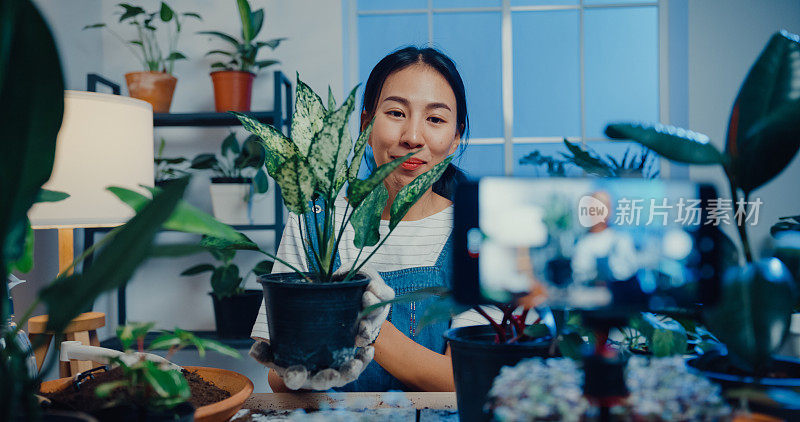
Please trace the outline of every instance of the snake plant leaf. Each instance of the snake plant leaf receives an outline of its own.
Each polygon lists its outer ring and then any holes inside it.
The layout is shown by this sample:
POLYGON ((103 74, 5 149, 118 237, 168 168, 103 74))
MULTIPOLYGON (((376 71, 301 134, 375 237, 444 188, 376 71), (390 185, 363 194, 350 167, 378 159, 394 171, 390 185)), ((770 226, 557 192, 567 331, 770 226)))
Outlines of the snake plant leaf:
POLYGON ((394 229, 399 223, 408 211, 416 202, 442 175, 454 157, 450 156, 435 166, 430 170, 417 177, 407 185, 401 188, 394 200, 391 208, 389 228, 394 229))
POLYGON ((605 132, 608 137, 615 139, 635 141, 668 159, 682 163, 706 165, 726 163, 725 156, 711 144, 710 140, 706 135, 673 126, 658 124, 632 123, 615 123, 607 126, 605 132))
POLYGON ((296 106, 292 116, 291 133, 292 142, 294 142, 303 157, 307 157, 309 153, 309 148, 315 135, 322 130, 324 120, 326 116, 325 108, 320 97, 306 84, 301 80, 298 72, 297 76, 296 97, 296 106))
POLYGON ((105 291, 115 289, 125 284, 132 276, 136 269, 149 255, 152 243, 161 226, 168 220, 177 206, 189 182, 189 178, 181 178, 170 183, 129 220, 97 255, 91 267, 82 274, 76 274, 59 279, 41 291, 40 298, 47 306, 49 317, 46 329, 59 332, 66 328, 70 321, 92 304, 95 298, 105 291))
POLYGON ((336 101, 331 87, 329 84, 328 89, 327 110, 330 111, 334 110, 336 107, 336 101))
POLYGON ((686 352, 688 343, 688 337, 685 329, 678 321, 660 318, 654 314, 650 313, 642 313, 630 319, 630 326, 637 330, 646 338, 648 349, 657 357, 661 357, 678 355, 682 355, 686 352))
POLYGON ((403 163, 416 153, 409 153, 404 156, 396 159, 377 168, 367 179, 361 180, 357 179, 351 180, 347 193, 349 203, 354 207, 358 207, 363 200, 378 186, 383 184, 384 179, 403 163))
MULTIPOLYGON (((222 238, 231 241, 237 241, 241 239, 243 235, 235 230, 231 227, 214 219, 211 215, 193 206, 180 199, 172 214, 165 222, 163 227, 166 229, 190 233, 200 234, 222 238)), ((151 199, 137 192, 125 188, 117 187, 109 187, 106 189, 116 196, 135 211, 139 212, 152 202, 151 199)), ((155 188, 152 192, 157 192, 160 190, 155 188)))
POLYGON ((269 125, 263 124, 252 118, 241 113, 231 111, 231 113, 237 116, 245 129, 257 136, 261 141, 267 157, 266 163, 268 172, 274 178, 274 174, 282 165, 286 161, 299 154, 297 146, 290 140, 283 135, 280 131, 269 125))
POLYGON ((234 154, 240 154, 241 150, 240 146, 236 138, 236 133, 230 132, 223 141, 221 147, 221 152, 223 156, 230 152, 234 154))
POLYGON ((363 158, 364 153, 372 130, 375 119, 373 118, 360 134, 356 141, 353 152, 353 157, 350 163, 347 174, 348 179, 352 180, 357 178, 363 158))
POLYGON ((376 245, 380 239, 380 229, 381 215, 388 199, 388 192, 385 187, 381 184, 368 195, 354 211, 350 221, 354 229, 354 247, 359 248, 376 245))
POLYGON ((275 172, 270 174, 281 189, 281 193, 284 203, 289 210, 294 213, 300 215, 304 214, 308 209, 308 204, 314 192, 315 180, 311 170, 306 162, 298 154, 283 163, 275 172))
POLYGON ((748 192, 758 188, 781 172, 792 159, 800 147, 800 78, 800 37, 782 30, 773 35, 745 78, 732 108, 726 143, 726 152, 731 158, 731 171, 736 185, 748 192))
POLYGON ((729 268, 723 276, 720 300, 715 305, 705 307, 703 314, 704 320, 710 332, 726 345, 728 350, 738 365, 747 370, 762 368, 781 344, 788 332, 792 310, 797 298, 797 292, 788 269, 778 258, 766 258, 744 266, 729 268))
POLYGON ((338 109, 327 114, 324 119, 320 131, 315 134, 310 146, 308 156, 308 163, 315 176, 317 191, 335 195, 332 189, 339 171, 346 163, 346 158, 350 154, 352 143, 347 126, 348 121, 354 107, 356 87, 354 88, 342 106, 338 109))
MULTIPOLYGON (((41 187, 50 177, 55 156, 56 138, 62 121, 64 102, 64 87, 62 70, 53 38, 46 23, 31 2, 13 2, 3 5, 0 11, 0 124, 3 128, 4 142, 0 142, 0 212, 0 270, 4 279, 9 264, 23 255, 26 247, 27 227, 27 212, 40 194, 41 187), (15 66, 14 63, 25 63, 25 66, 15 66)), ((0 318, 4 317, 7 302, 5 298, 6 288, 0 288, 0 318)))
POLYGON ((213 292, 218 298, 225 298, 233 295, 239 287, 243 279, 239 275, 239 268, 234 264, 229 264, 227 265, 215 268, 211 278, 211 284, 213 292))

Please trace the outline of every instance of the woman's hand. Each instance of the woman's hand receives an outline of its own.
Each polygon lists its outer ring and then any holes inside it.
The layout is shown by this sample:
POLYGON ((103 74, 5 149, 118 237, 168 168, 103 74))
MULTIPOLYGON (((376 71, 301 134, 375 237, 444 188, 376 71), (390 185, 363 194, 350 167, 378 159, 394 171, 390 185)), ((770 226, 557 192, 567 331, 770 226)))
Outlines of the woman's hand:
MULTIPOLYGON (((356 347, 362 347, 373 344, 379 335, 382 325, 387 318, 390 309, 390 305, 386 305, 374 310, 359 321, 359 328, 356 340, 356 347)), ((372 267, 365 265, 360 272, 370 277, 370 281, 363 296, 363 309, 382 302, 391 300, 395 298, 395 291, 385 283, 377 271, 372 267)))

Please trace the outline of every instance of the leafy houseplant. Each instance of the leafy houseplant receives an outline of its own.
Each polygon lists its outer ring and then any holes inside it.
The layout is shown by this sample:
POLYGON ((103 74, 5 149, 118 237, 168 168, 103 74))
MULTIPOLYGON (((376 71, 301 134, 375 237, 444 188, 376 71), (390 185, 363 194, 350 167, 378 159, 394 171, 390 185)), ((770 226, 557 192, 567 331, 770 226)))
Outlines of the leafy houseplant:
POLYGON ((183 157, 164 157, 163 152, 166 142, 163 136, 160 140, 159 147, 154 158, 154 164, 155 168, 154 181, 156 186, 162 186, 170 180, 188 175, 188 173, 184 165, 188 160, 183 157))
MULTIPOLYGON (((209 251, 215 259, 221 261, 221 265, 217 266, 210 264, 199 264, 188 269, 181 273, 182 276, 188 276, 210 272, 211 276, 212 297, 218 336, 222 338, 248 338, 263 300, 262 290, 247 290, 243 288, 244 277, 240 275, 239 267, 232 262, 236 252, 234 249, 217 249, 210 246, 209 251)), ((262 260, 250 272, 258 276, 269 274, 272 268, 273 260, 262 260)))
POLYGON ((264 21, 264 9, 252 11, 248 0, 236 0, 242 28, 240 40, 233 36, 219 31, 203 31, 198 33, 217 37, 223 40, 231 46, 232 50, 223 50, 217 49, 209 51, 206 56, 213 55, 224 56, 225 60, 212 63, 211 68, 216 70, 211 72, 212 81, 214 85, 215 107, 218 112, 232 111, 250 111, 252 84, 256 72, 279 62, 275 60, 257 60, 259 50, 264 47, 274 50, 285 38, 278 38, 267 41, 255 41, 262 29, 264 21))
POLYGON ((269 180, 263 168, 265 157, 264 149, 260 145, 255 136, 249 136, 242 144, 237 140, 235 133, 231 132, 222 142, 219 155, 205 153, 197 155, 191 162, 190 168, 196 170, 208 170, 212 172, 210 191, 214 214, 219 220, 229 224, 252 224, 252 202, 255 195, 266 193, 269 188, 269 180))
MULTIPOLYGON (((283 367, 302 364, 311 370, 336 367, 353 352, 357 317, 368 280, 358 272, 386 239, 381 240, 379 229, 382 214, 388 199, 388 192, 383 184, 383 180, 414 153, 409 154, 379 167, 365 180, 356 179, 372 127, 372 122, 363 130, 355 142, 351 139, 347 124, 355 105, 355 88, 351 92, 341 107, 337 108, 330 90, 327 105, 298 77, 296 92, 296 108, 292 117, 291 138, 287 138, 278 130, 235 112, 246 129, 258 136, 266 152, 265 166, 270 175, 280 187, 285 205, 296 217, 303 233, 303 245, 310 243, 317 246, 305 252, 311 273, 304 273, 289 264, 295 273, 263 275, 259 280, 264 286, 270 338, 276 364, 283 367), (366 247, 375 247, 364 259, 357 259, 350 268, 341 269, 342 276, 334 277, 336 252, 347 224, 351 224, 355 232, 354 246, 362 250, 366 247), (347 204, 339 227, 334 227, 337 220, 334 202, 347 184, 347 204), (312 218, 302 218, 310 210, 312 199, 319 213, 312 218), (309 227, 315 228, 313 242, 309 234, 309 227)), ((448 158, 401 189, 390 208, 389 236, 413 205, 441 175, 452 159, 448 158)))
MULTIPOLYGON (((749 72, 733 105, 724 153, 714 147, 705 135, 670 126, 632 123, 610 124, 605 133, 613 139, 632 139, 668 159, 682 163, 721 166, 729 183, 733 204, 744 207, 745 215, 752 210, 751 194, 783 171, 800 148, 800 102, 796 94, 797 88, 791 83, 800 77, 800 37, 783 31, 774 34, 749 72)), ((733 367, 764 378, 759 382, 768 384, 771 371, 774 367, 792 368, 790 372, 796 373, 800 366, 771 357, 782 342, 789 328, 789 319, 797 294, 792 278, 785 266, 775 258, 754 259, 746 229, 746 218, 736 221, 745 263, 731 262, 722 277, 722 289, 719 303, 704 310, 704 319, 711 332, 725 344, 730 355, 718 359, 706 356, 692 363, 705 369, 728 373, 726 380, 737 378, 739 383, 754 382, 729 374, 733 367)))
POLYGON ((144 100, 152 104, 155 113, 168 113, 177 80, 173 75, 174 61, 186 59, 186 56, 177 49, 178 40, 182 29, 182 20, 189 17, 201 19, 199 14, 192 12, 177 14, 166 2, 162 2, 158 11, 149 12, 141 7, 124 3, 117 4, 121 9, 119 23, 126 22, 136 29, 136 38, 129 41, 103 23, 88 25, 82 29, 105 28, 126 46, 142 65, 144 71, 127 73, 125 76, 129 92, 132 97, 144 100), (162 48, 163 44, 157 39, 158 22, 167 31, 166 48, 162 48))
MULTIPOLYGON (((46 394, 54 408, 87 406, 79 409, 95 415, 102 420, 124 420, 129 414, 137 415, 139 420, 175 420, 177 415, 184 421, 193 414, 195 409, 189 402, 191 395, 190 384, 185 375, 188 371, 168 362, 176 352, 188 346, 196 347, 200 356, 204 356, 207 349, 236 358, 240 356, 237 351, 216 341, 197 337, 191 333, 177 328, 173 332, 166 331, 151 342, 148 348, 144 348, 144 337, 154 327, 155 323, 133 323, 117 328, 116 333, 124 353, 108 359, 110 366, 105 368, 106 373, 97 372, 87 377, 79 376, 77 388, 68 386, 59 388, 61 380, 50 381, 43 384, 42 390, 53 391, 46 394), (165 360, 144 353, 153 350, 168 350, 165 360), (76 400, 84 390, 94 393, 95 400, 76 400), (139 353, 134 353, 134 345, 139 353)), ((71 379, 68 385, 75 386, 71 379)))
POLYGON ((566 177, 566 165, 572 165, 577 166, 590 175, 601 177, 636 177, 650 179, 657 177, 659 172, 653 168, 650 151, 646 150, 640 154, 632 153, 629 147, 619 161, 608 153, 604 159, 590 148, 574 143, 564 137, 563 142, 570 153, 560 153, 561 158, 543 155, 537 149, 519 160, 520 164, 524 164, 540 166, 545 165, 550 176, 566 177))

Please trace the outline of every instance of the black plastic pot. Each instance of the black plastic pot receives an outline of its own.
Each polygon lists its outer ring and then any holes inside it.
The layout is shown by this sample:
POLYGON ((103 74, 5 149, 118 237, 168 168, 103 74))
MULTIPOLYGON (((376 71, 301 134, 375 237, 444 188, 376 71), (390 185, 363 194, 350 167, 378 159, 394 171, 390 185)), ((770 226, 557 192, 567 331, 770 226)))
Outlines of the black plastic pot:
POLYGON ((345 361, 352 357, 354 350, 358 314, 362 307, 362 296, 369 281, 367 277, 360 275, 347 282, 309 283, 295 273, 260 275, 259 282, 263 285, 271 347, 274 355, 274 362, 280 366, 304 365, 311 372, 321 369, 338 367, 345 361))
POLYGON ((260 290, 245 290, 243 294, 220 298, 209 292, 212 298, 215 316, 217 335, 221 338, 231 339, 244 338, 249 338, 261 304, 263 299, 263 292, 260 290))
POLYGON ((450 344, 458 408, 459 418, 461 422, 482 421, 489 421, 492 417, 491 412, 484 411, 487 395, 495 378, 503 366, 512 366, 523 359, 533 357, 548 357, 550 338, 537 339, 529 342, 510 344, 494 344, 495 333, 490 325, 457 328, 446 331, 443 336, 450 344))
MULTIPOLYGON (((800 392, 800 360, 793 358, 781 356, 774 356, 768 370, 771 374, 783 374, 783 377, 761 377, 736 373, 727 355, 711 352, 700 356, 688 359, 687 364, 712 381, 717 383, 722 387, 723 391, 739 389, 753 389, 765 391, 771 388, 786 388, 800 392)), ((768 406, 757 403, 750 403, 749 407, 754 411, 790 420, 796 420, 800 414, 800 406, 788 406, 776 407, 768 406)))
POLYGON ((226 183, 231 184, 247 184, 252 183, 253 179, 244 177, 211 177, 210 179, 212 183, 218 183, 222 184, 226 183))

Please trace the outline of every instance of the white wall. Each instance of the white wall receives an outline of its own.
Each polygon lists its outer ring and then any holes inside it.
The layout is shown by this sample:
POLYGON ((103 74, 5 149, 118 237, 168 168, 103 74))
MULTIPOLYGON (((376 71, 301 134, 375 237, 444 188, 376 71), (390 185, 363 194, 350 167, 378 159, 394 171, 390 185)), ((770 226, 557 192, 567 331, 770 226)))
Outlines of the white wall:
MULTIPOLYGON (((709 135, 718 148, 724 149, 727 124, 733 102, 740 86, 751 66, 773 33, 781 29, 786 29, 794 33, 800 33, 800 0, 689 0, 689 121, 691 129, 709 135)), ((752 248, 756 251, 769 237, 769 229, 779 216, 796 215, 800 209, 800 190, 796 182, 800 179, 800 158, 796 157, 787 169, 766 185, 753 192, 751 200, 760 197, 764 203, 760 210, 759 221, 756 226, 747 226, 752 248)), ((721 170, 717 168, 702 168, 693 165, 690 176, 694 180, 712 180, 716 182, 721 197, 730 198, 730 192, 721 170)), ((768 160, 770 157, 752 157, 753 160, 768 160)), ((731 230, 732 238, 738 239, 731 230)))

